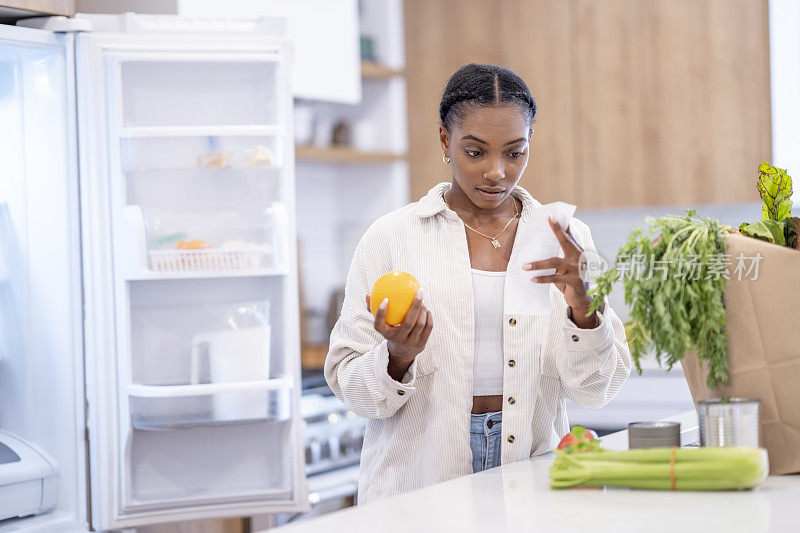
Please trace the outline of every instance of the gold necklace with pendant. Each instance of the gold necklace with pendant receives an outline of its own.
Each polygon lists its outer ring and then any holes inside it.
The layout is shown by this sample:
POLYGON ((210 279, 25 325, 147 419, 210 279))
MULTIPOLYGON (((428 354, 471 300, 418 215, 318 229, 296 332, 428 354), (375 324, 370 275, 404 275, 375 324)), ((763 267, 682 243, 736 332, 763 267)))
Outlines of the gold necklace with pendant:
MULTIPOLYGON (((494 248, 497 249, 501 247, 501 245, 498 239, 502 234, 509 226, 519 215, 516 203, 512 196, 512 202, 515 208, 515 215, 511 218, 500 232, 496 236, 492 237, 481 232, 473 228, 467 224, 462 219, 462 223, 469 229, 478 234, 490 240, 494 248)), ((452 210, 443 194, 442 196, 448 208, 452 210)))

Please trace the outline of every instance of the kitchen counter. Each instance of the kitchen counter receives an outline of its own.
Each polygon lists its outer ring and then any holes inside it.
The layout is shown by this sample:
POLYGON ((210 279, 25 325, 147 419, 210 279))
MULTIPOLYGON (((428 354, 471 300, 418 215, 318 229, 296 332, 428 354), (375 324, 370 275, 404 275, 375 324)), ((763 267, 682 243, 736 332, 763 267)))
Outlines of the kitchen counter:
MULTIPOLYGON (((281 532, 292 533, 328 531, 353 533, 437 531, 442 532, 547 531, 616 532, 739 532, 798 531, 796 505, 800 498, 800 475, 769 477, 761 487, 751 491, 721 492, 677 492, 618 489, 579 489, 555 491, 549 488, 549 468, 555 456, 547 454, 529 460, 517 462, 431 486, 381 501, 332 513, 321 517, 279 528, 281 532)), ((695 411, 665 419, 679 421, 682 426, 682 445, 697 441, 697 421, 695 411)), ((616 450, 627 449, 627 433, 623 431, 602 438, 603 447, 616 450)))

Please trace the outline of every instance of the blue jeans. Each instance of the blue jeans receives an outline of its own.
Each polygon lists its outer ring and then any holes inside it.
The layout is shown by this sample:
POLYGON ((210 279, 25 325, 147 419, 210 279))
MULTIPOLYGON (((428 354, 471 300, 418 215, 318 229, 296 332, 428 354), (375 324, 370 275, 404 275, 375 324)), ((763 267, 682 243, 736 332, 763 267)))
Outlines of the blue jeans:
POLYGON ((471 414, 470 442, 473 458, 473 473, 500 466, 501 454, 501 427, 502 411, 479 414, 471 414))

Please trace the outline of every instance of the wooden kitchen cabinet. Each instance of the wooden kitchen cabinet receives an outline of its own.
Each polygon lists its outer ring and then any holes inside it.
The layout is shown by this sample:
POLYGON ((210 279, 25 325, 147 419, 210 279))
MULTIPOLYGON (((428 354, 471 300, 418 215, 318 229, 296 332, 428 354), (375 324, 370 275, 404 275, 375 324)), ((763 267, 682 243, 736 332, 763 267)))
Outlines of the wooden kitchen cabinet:
MULTIPOLYGON (((12 10, 22 10, 37 14, 46 15, 54 15, 71 16, 75 14, 75 0, 0 0, 0 9, 5 8, 12 10)), ((22 13, 13 12, 14 15, 21 15, 22 13)))

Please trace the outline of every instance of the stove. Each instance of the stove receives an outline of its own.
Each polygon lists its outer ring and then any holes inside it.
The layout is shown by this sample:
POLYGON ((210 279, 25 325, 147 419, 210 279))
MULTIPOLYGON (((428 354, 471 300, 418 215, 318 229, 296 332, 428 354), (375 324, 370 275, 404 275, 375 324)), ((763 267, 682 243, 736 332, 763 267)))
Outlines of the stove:
POLYGON ((304 450, 306 463, 306 475, 310 477, 322 473, 359 464, 367 420, 358 416, 344 405, 335 395, 309 391, 309 393, 304 392, 301 402, 301 410, 303 421, 304 450))

